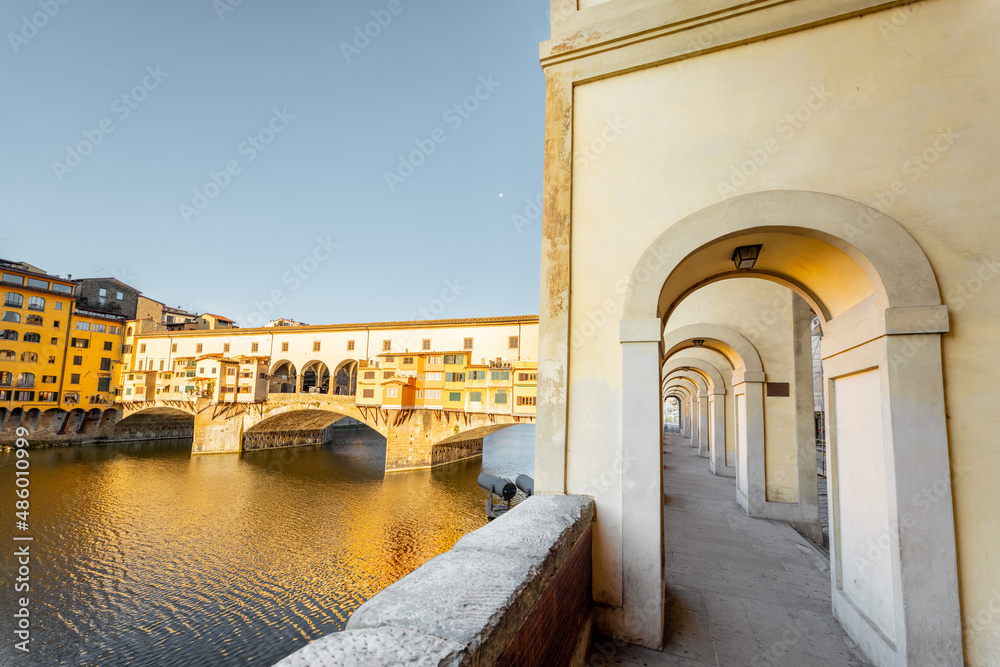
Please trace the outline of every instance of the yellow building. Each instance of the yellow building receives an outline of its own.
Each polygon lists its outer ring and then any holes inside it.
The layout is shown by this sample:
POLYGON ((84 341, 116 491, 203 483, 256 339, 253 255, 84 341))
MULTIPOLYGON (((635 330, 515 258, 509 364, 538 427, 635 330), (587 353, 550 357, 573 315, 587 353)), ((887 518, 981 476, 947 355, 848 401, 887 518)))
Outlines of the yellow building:
POLYGON ((33 409, 43 410, 68 406, 63 395, 68 347, 72 335, 75 283, 46 274, 36 267, 23 263, 0 260, 0 288, 3 294, 2 326, 0 330, 0 407, 9 413, 19 408, 26 412, 33 409))
POLYGON ((72 313, 69 335, 69 343, 63 375, 61 405, 64 409, 102 407, 115 403, 118 386, 116 372, 122 358, 123 340, 123 319, 109 314, 76 308, 72 313))

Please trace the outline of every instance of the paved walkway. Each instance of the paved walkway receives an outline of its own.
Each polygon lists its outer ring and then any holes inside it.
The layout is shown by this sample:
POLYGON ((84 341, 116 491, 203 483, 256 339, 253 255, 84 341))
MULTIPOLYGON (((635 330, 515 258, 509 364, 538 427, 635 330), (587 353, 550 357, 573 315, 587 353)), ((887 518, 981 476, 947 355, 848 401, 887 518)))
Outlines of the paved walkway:
MULTIPOLYGON (((585 665, 632 665, 648 667, 703 667, 707 665, 764 667, 865 666, 869 664, 831 615, 829 558, 789 526, 781 522, 748 518, 736 502, 733 479, 714 476, 695 449, 683 444, 668 444, 664 451, 666 504, 665 508, 666 570, 668 597, 666 649, 661 653, 595 636, 585 665)), ((667 443, 680 443, 679 436, 667 434, 667 443)))

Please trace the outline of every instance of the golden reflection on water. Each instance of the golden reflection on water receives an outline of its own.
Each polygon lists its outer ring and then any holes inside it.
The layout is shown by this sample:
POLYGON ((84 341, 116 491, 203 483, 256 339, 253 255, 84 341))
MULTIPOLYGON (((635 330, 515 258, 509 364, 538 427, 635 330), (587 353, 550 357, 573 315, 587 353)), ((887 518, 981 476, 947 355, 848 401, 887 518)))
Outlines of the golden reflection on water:
MULTIPOLYGON (((533 428, 518 428, 491 435, 484 460, 474 459, 434 470, 384 474, 384 441, 370 430, 344 432, 334 446, 190 457, 190 442, 164 442, 32 451, 31 522, 36 556, 32 572, 33 650, 27 660, 18 655, 20 665, 181 665, 270 664, 319 636, 343 628, 350 613, 365 600, 436 555, 449 549, 460 536, 485 524, 482 492, 475 481, 481 467, 510 476, 531 471, 533 428)), ((0 481, 13 490, 13 456, 0 453, 0 481)), ((12 646, 0 644, 0 664, 13 659, 12 646)), ((1 612, 14 608, 9 587, 1 612)), ((5 573, 13 567, 10 556, 3 557, 5 573)))

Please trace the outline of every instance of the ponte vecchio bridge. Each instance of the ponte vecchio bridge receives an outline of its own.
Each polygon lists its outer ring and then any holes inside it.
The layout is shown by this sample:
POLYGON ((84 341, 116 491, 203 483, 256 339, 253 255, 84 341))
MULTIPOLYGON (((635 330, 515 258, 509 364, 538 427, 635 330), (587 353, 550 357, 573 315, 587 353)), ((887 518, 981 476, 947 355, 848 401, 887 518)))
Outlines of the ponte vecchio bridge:
POLYGON ((252 450, 320 444, 331 439, 332 430, 349 418, 380 433, 387 441, 386 470, 401 470, 432 467, 480 454, 484 436, 513 424, 534 422, 537 366, 537 316, 451 320, 168 332, 143 330, 142 322, 129 323, 126 333, 126 357, 122 366, 122 419, 115 427, 117 436, 143 438, 176 436, 186 428, 193 436, 193 454, 236 453, 252 450))

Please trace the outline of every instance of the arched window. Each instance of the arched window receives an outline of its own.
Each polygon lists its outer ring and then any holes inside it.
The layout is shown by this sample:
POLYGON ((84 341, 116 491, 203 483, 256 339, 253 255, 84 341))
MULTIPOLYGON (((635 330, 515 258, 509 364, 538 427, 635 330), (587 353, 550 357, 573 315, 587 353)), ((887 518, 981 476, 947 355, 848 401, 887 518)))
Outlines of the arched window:
POLYGON ((38 355, 34 352, 24 352, 21 356, 21 361, 23 362, 36 363, 38 360, 38 355))
POLYGON ((15 352, 11 350, 0 350, 0 361, 16 361, 17 357, 15 352))
POLYGON ((12 385, 13 381, 13 377, 12 373, 4 371, 5 372, 0 372, 0 386, 8 387, 12 385))
POLYGON ((34 386, 35 378, 34 374, 30 373, 21 373, 18 378, 17 383, 17 388, 33 388, 34 386))
POLYGON ((41 297, 34 296, 29 297, 29 302, 28 309, 38 311, 44 311, 45 307, 45 299, 41 297))
POLYGON ((127 328, 126 335, 130 337, 133 335, 133 329, 131 326, 127 328))
POLYGON ((36 315, 27 315, 25 322, 28 325, 43 326, 43 317, 36 315))
POLYGON ((19 339, 17 331, 11 330, 6 330, 0 331, 0 340, 7 340, 16 341, 19 339))
POLYGON ((12 292, 8 292, 5 297, 5 306, 12 307, 16 307, 20 308, 23 303, 23 296, 18 293, 12 292))
POLYGON ((41 343, 41 336, 37 333, 31 332, 24 335, 23 341, 27 343, 41 343))
POLYGON ((21 319, 21 314, 11 311, 5 311, 2 316, 2 321, 16 323, 20 323, 21 319))

